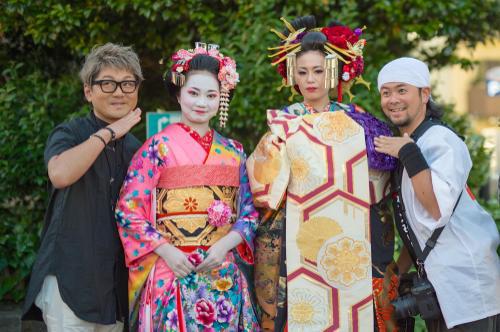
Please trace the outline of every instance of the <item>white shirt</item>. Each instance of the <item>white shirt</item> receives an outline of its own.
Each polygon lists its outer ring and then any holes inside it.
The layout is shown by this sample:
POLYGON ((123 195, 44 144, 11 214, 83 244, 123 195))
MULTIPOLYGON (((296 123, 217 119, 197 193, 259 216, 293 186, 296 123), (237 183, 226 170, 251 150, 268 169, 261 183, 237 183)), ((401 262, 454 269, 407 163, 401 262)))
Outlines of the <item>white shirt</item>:
POLYGON ((496 250, 499 243, 499 233, 492 218, 469 194, 464 188, 472 165, 467 146, 455 133, 440 125, 436 125, 429 128, 417 142, 430 168, 433 188, 440 208, 441 218, 436 222, 420 203, 413 190, 411 181, 404 169, 402 180, 402 195, 406 210, 408 221, 418 240, 421 248, 425 248, 425 243, 436 227, 446 225, 435 246, 425 261, 425 267, 428 277, 436 291, 441 310, 448 328, 461 324, 474 321, 500 313, 500 262, 496 250), (452 216, 453 207, 463 189, 463 193, 455 211, 452 216))

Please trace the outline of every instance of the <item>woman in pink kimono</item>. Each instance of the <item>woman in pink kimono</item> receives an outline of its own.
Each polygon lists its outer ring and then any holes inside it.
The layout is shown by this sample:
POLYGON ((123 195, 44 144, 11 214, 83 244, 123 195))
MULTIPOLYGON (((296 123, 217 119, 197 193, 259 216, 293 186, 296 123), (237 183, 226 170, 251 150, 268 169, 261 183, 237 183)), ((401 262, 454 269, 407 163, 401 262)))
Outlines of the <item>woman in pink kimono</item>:
POLYGON ((170 125, 146 141, 133 158, 118 203, 116 212, 120 237, 123 244, 129 269, 130 329, 144 331, 257 331, 259 328, 251 300, 246 272, 253 261, 253 242, 258 216, 253 205, 245 165, 246 156, 240 143, 222 136, 209 127, 209 120, 219 112, 220 123, 223 127, 227 119, 229 93, 238 81, 235 61, 217 51, 219 46, 197 43, 195 50, 180 50, 172 56, 173 65, 167 73, 167 83, 176 96, 181 108, 181 122, 170 125))

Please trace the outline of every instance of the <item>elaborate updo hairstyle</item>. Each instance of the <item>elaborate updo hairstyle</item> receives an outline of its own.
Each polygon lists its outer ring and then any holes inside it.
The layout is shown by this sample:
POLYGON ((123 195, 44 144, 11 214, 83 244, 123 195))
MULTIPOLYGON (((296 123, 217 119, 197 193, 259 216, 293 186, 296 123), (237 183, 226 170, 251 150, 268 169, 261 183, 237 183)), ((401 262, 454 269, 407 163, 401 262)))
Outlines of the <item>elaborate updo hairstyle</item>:
MULTIPOLYGON (((309 30, 317 28, 315 16, 311 15, 294 18, 294 20, 290 22, 294 29, 299 30, 305 27, 305 31, 301 33, 304 34, 300 42, 301 44, 301 51, 297 52, 297 57, 306 52, 311 51, 321 51, 324 55, 325 51, 324 45, 327 41, 327 37, 322 33, 317 31, 309 31, 309 30)), ((290 32, 288 29, 284 29, 282 32, 285 36, 289 36, 290 32)))
MULTIPOLYGON (((322 32, 318 31, 309 31, 317 28, 316 18, 312 15, 298 17, 289 23, 297 30, 305 28, 304 35, 300 41, 301 45, 301 50, 297 54, 297 59, 303 54, 309 51, 320 51, 325 57, 327 52, 325 48, 325 45, 328 40, 326 36, 322 32)), ((329 27, 338 26, 343 25, 336 21, 332 21, 328 26, 329 27)), ((339 67, 342 68, 344 63, 339 57, 338 61, 339 67)), ((342 73, 339 69, 338 74, 339 83, 340 82, 342 73)), ((286 35, 289 35, 290 32, 286 29, 282 32, 286 35)))
POLYGON ((178 97, 181 88, 185 83, 191 73, 205 71, 213 75, 219 84, 219 125, 224 128, 228 119, 229 105, 232 96, 231 92, 235 89, 239 81, 239 75, 236 69, 236 61, 230 57, 224 56, 219 50, 219 45, 200 42, 195 42, 195 49, 181 49, 175 52, 171 57, 173 64, 169 66, 164 77, 169 91, 172 97, 178 97))
MULTIPOLYGON (((189 65, 189 69, 186 73, 186 82, 192 72, 202 72, 204 71, 212 74, 219 84, 220 89, 220 82, 218 78, 219 68, 219 61, 215 58, 211 56, 204 54, 197 54, 190 60, 189 65)), ((172 71, 167 71, 165 77, 164 77, 167 88, 172 98, 178 97, 180 92, 181 87, 174 84, 172 78, 173 74, 172 71)))
POLYGON ((297 87, 293 78, 296 65, 296 59, 306 52, 313 51, 320 51, 325 57, 325 66, 326 72, 325 83, 333 92, 335 88, 338 102, 342 102, 342 95, 346 90, 350 95, 350 88, 354 82, 369 86, 361 76, 364 70, 363 49, 367 41, 360 37, 365 27, 352 29, 347 26, 334 21, 325 27, 318 27, 314 16, 310 15, 295 18, 292 22, 288 22, 285 18, 281 18, 286 28, 281 32, 271 29, 280 39, 280 45, 268 49, 273 53, 269 56, 273 58, 272 65, 276 66, 278 72, 283 78, 283 85, 292 87, 293 94, 297 87))

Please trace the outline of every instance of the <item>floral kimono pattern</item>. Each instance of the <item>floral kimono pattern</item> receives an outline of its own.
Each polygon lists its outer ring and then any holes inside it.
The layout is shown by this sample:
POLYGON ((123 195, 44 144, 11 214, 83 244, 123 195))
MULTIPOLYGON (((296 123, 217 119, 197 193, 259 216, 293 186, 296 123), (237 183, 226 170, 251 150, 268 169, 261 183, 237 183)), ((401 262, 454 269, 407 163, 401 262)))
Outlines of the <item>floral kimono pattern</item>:
POLYGON ((245 165, 245 155, 240 144, 215 132, 209 150, 181 126, 174 123, 146 141, 133 158, 118 203, 116 213, 119 231, 129 269, 129 296, 131 329, 135 331, 258 331, 259 327, 249 292, 247 271, 253 263, 253 243, 258 214, 253 206, 245 165), (176 278, 164 260, 153 251, 163 243, 171 243, 184 252, 195 266, 201 263, 206 254, 206 250, 230 231, 236 231, 244 241, 229 253, 221 266, 208 272, 191 274, 181 279, 176 278), (211 208, 215 203, 228 207, 227 223, 212 224, 208 216, 211 208))
POLYGON ((369 114, 360 114, 346 105, 332 103, 329 112, 310 113, 303 104, 297 103, 280 110, 268 110, 268 123, 270 130, 261 140, 247 162, 247 167, 255 205, 268 210, 262 216, 256 241, 255 283, 257 300, 261 311, 261 327, 267 331, 366 331, 374 329, 373 301, 371 224, 371 206, 387 195, 389 188, 389 176, 387 172, 395 165, 395 160, 388 159, 387 155, 373 154, 373 135, 390 135, 390 130, 369 114))

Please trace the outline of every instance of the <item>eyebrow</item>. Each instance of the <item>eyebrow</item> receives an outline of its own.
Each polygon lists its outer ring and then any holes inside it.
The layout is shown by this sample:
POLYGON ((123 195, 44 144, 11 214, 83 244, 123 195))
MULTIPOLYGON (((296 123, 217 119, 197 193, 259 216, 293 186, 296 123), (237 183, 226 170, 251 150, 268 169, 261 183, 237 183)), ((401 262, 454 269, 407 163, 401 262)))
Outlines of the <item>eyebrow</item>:
MULTIPOLYGON (((319 65, 317 66, 312 67, 312 69, 316 69, 321 68, 319 69, 324 69, 324 67, 319 65)), ((307 69, 310 67, 300 66, 299 65, 298 69, 307 69)))
MULTIPOLYGON (((110 75, 106 75, 99 79, 107 79, 114 80, 116 79, 112 76, 110 75)), ((130 80, 130 78, 136 78, 132 75, 127 75, 122 79, 125 80, 130 80)))
MULTIPOLYGON (((409 84, 403 83, 401 83, 395 86, 393 87, 396 88, 405 87, 409 84)), ((385 86, 382 86, 380 90, 382 91, 385 90, 390 90, 390 88, 385 86)))
MULTIPOLYGON (((201 91, 199 88, 193 87, 188 87, 188 89, 194 90, 198 92, 201 91)), ((219 91, 215 90, 211 89, 213 90, 209 90, 206 92, 214 92, 219 93, 219 91)))

